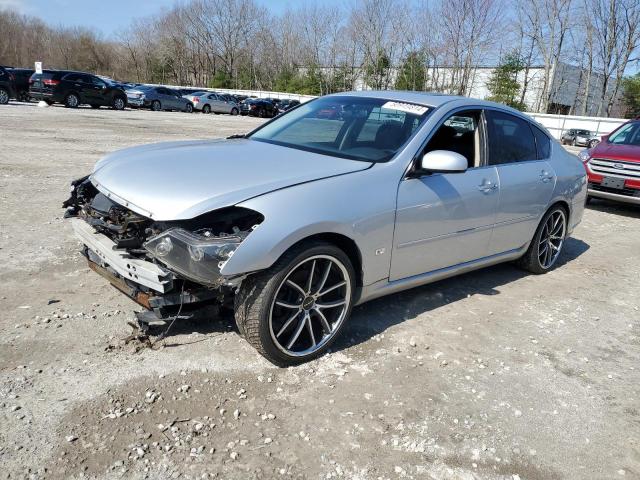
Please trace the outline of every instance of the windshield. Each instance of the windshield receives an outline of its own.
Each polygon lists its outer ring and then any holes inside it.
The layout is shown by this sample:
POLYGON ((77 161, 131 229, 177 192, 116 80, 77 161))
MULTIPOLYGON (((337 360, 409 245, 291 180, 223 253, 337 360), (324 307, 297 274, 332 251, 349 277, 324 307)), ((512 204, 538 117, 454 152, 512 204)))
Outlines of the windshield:
POLYGON ((392 158, 399 149, 413 134, 424 121, 431 109, 425 106, 381 99, 331 96, 308 102, 274 120, 251 135, 251 139, 322 154, 357 160, 376 162, 385 162, 392 158))
POLYGON ((633 122, 623 126, 609 137, 609 143, 623 145, 627 145, 640 146, 640 122, 633 122))
POLYGON ((577 133, 579 135, 587 136, 591 136, 593 134, 590 131, 586 130, 578 130, 577 133))

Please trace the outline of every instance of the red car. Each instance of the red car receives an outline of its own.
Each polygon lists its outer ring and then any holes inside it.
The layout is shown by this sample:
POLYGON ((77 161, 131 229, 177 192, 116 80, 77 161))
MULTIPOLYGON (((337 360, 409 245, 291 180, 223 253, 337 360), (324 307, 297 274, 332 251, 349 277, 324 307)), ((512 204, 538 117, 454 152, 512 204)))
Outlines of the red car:
POLYGON ((601 141, 595 148, 581 152, 578 157, 585 163, 588 176, 588 196, 633 204, 640 205, 640 116, 622 125, 608 135, 603 136, 601 141))

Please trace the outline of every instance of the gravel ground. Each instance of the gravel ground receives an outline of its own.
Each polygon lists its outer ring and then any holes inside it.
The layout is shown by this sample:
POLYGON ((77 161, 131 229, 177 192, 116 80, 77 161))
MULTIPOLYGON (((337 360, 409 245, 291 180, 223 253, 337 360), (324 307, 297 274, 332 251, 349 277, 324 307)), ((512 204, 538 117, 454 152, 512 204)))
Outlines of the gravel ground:
POLYGON ((238 336, 229 317, 176 324, 170 336, 150 349, 127 340, 135 305, 87 268, 59 206, 67 195, 69 180, 85 174, 104 153, 130 145, 165 140, 210 138, 248 131, 260 122, 256 119, 196 114, 51 108, 14 104, 0 108, 0 416, 0 478, 203 478, 494 479, 585 479, 640 478, 640 342, 639 337, 640 209, 594 201, 566 246, 558 268, 545 276, 529 276, 511 265, 498 266, 377 300, 356 308, 347 330, 330 355, 297 368, 279 369, 271 366, 238 336))

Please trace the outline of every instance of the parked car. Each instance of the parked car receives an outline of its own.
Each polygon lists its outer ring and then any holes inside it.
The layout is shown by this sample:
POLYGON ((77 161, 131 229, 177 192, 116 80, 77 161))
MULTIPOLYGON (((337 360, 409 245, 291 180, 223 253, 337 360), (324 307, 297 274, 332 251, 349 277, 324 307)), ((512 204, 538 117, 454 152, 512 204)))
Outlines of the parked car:
POLYGON ((466 98, 410 92, 355 92, 319 97, 245 135, 225 140, 171 142, 131 148, 111 154, 99 161, 90 175, 74 181, 71 196, 64 205, 91 267, 147 308, 167 319, 207 303, 234 304, 238 331, 265 357, 279 366, 298 364, 327 352, 346 324, 353 306, 378 297, 496 263, 517 260, 523 268, 537 275, 551 270, 558 261, 567 237, 582 218, 587 190, 585 169, 580 161, 565 150, 528 116, 500 104, 466 98), (318 119, 318 111, 337 104, 344 113, 341 120, 318 119), (445 122, 454 115, 475 127, 462 135, 445 122), (380 122, 381 111, 398 120, 380 122))
POLYGON ((625 123, 608 135, 602 136, 602 141, 593 148, 580 152, 579 157, 585 164, 588 175, 588 196, 626 203, 640 205, 640 118, 625 123))
POLYGON ((279 113, 283 113, 299 105, 300 105, 300 101, 296 100, 283 100, 277 105, 279 113))
POLYGON ((562 135, 561 140, 562 145, 569 144, 575 146, 586 146, 590 148, 594 147, 598 144, 600 140, 596 133, 592 132, 588 130, 580 129, 569 129, 562 135))
POLYGON ((88 73, 64 70, 43 70, 43 74, 35 73, 30 77, 29 96, 38 101, 43 100, 49 104, 60 103, 70 108, 76 108, 82 104, 89 104, 93 109, 102 106, 109 106, 117 110, 123 110, 127 104, 127 97, 124 90, 119 86, 108 83, 97 76, 88 73))
POLYGON ((7 104, 11 98, 15 98, 16 95, 15 90, 15 78, 12 73, 0 65, 0 104, 7 104))
POLYGON ((166 87, 150 86, 141 86, 128 91, 129 98, 135 98, 137 106, 147 108, 156 111, 168 110, 181 111, 189 113, 193 112, 194 108, 192 102, 182 96, 180 91, 171 89, 166 87))
POLYGON ((136 85, 128 84, 123 88, 127 96, 127 102, 130 107, 135 108, 139 108, 144 106, 145 91, 144 90, 145 86, 140 84, 136 85))
POLYGON ((183 88, 179 90, 182 96, 185 96, 200 92, 203 89, 191 88, 183 88))
POLYGON ((240 106, 240 113, 243 115, 255 116, 263 118, 270 118, 278 115, 278 111, 277 106, 267 99, 259 99, 246 99, 240 106))
POLYGON ((20 101, 25 101, 25 102, 30 100, 29 91, 29 81, 31 76, 34 72, 34 69, 18 68, 9 68, 8 71, 14 76, 14 80, 15 98, 20 101))
POLYGON ((202 91, 183 97, 192 102, 195 110, 200 111, 207 114, 212 112, 217 113, 225 113, 233 115, 237 115, 239 112, 239 107, 235 102, 227 100, 222 96, 216 93, 202 91))

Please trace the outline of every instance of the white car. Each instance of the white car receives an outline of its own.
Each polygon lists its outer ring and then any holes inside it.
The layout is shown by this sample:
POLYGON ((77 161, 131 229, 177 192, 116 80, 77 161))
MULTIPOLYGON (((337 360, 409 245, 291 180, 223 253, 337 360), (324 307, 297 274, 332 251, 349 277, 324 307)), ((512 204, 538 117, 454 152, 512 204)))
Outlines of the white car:
POLYGON ((215 113, 222 113, 234 115, 238 115, 239 111, 239 106, 234 102, 227 101, 221 96, 213 92, 202 91, 187 95, 183 97, 191 101, 194 106, 194 109, 207 114, 212 112, 215 113))

